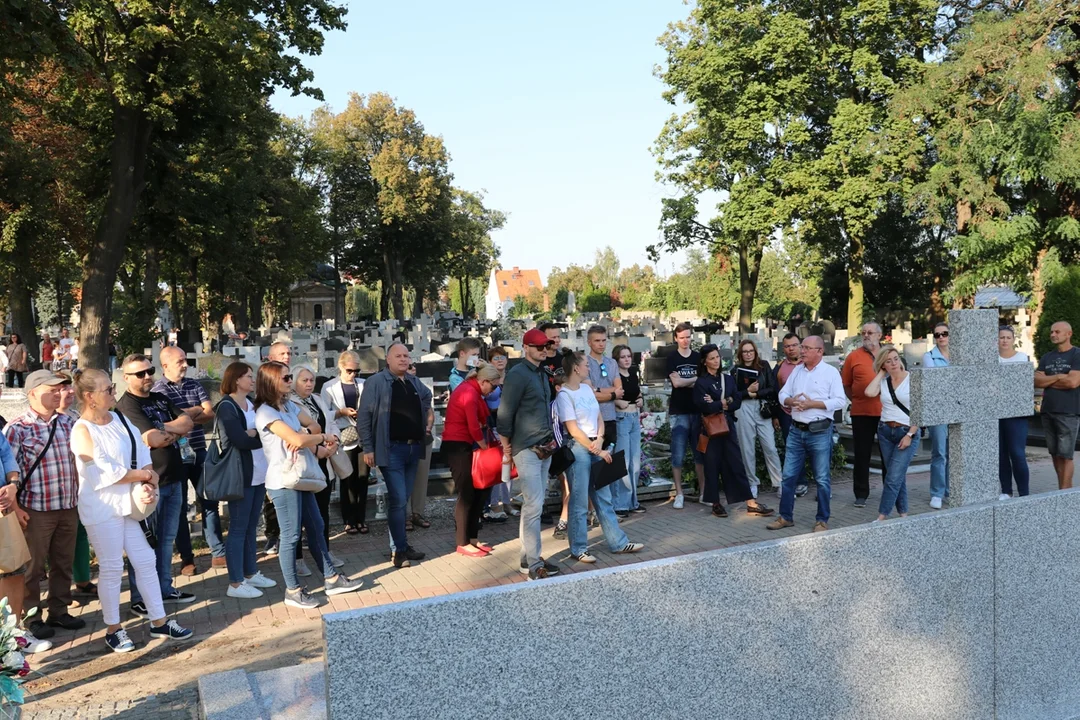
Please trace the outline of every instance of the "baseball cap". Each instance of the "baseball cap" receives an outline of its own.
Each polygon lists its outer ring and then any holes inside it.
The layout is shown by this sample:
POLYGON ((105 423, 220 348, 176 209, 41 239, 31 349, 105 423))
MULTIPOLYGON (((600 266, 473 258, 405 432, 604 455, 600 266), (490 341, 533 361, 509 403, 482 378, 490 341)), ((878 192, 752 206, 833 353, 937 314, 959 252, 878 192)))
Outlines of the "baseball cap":
POLYGON ((550 342, 545 333, 538 329, 534 328, 526 332, 523 338, 523 346, 531 346, 539 348, 545 348, 550 342))
POLYGON ((56 374, 51 371, 42 369, 32 372, 27 377, 25 383, 25 391, 29 392, 38 387, 44 385, 52 386, 70 383, 71 379, 61 375, 56 374))

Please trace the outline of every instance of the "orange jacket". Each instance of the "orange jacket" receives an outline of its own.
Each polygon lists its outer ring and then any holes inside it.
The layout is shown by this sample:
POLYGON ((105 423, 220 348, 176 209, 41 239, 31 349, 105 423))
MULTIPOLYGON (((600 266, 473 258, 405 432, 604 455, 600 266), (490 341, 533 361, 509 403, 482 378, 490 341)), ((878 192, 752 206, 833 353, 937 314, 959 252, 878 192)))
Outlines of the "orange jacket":
POLYGON ((875 376, 875 372, 873 367, 875 358, 871 352, 864 347, 860 346, 846 357, 841 373, 842 383, 852 402, 851 415, 856 416, 880 416, 882 411, 880 397, 865 397, 865 389, 875 376))

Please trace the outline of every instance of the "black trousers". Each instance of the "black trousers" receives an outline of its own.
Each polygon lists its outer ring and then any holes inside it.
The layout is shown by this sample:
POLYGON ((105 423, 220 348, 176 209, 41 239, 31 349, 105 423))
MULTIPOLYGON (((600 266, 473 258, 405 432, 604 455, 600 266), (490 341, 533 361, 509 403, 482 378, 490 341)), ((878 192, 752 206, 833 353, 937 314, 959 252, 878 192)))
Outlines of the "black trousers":
POLYGON ((734 429, 734 423, 728 423, 733 430, 726 435, 710 438, 705 455, 704 464, 705 475, 703 501, 710 503, 719 503, 719 486, 722 482, 728 504, 743 502, 753 497, 748 478, 741 458, 741 454, 734 429))
POLYGON ((340 495, 342 520, 347 525, 358 526, 366 522, 369 470, 363 462, 361 451, 359 447, 345 452, 353 466, 353 473, 346 478, 341 479, 341 491, 340 495))
MULTIPOLYGON (((880 417, 874 416, 852 415, 851 419, 854 445, 853 476, 854 492, 856 499, 865 499, 869 497, 870 491, 870 484, 869 480, 871 455, 876 442, 876 432, 880 417)), ((882 481, 885 482, 885 468, 882 467, 882 481)))
POLYGON ((444 441, 442 447, 454 481, 457 498, 454 512, 456 528, 455 537, 457 546, 467 546, 473 538, 478 538, 481 515, 490 495, 490 489, 478 490, 473 487, 472 478, 472 443, 444 441))
POLYGON ((25 387, 25 377, 27 373, 13 370, 6 370, 6 385, 9 387, 25 387))

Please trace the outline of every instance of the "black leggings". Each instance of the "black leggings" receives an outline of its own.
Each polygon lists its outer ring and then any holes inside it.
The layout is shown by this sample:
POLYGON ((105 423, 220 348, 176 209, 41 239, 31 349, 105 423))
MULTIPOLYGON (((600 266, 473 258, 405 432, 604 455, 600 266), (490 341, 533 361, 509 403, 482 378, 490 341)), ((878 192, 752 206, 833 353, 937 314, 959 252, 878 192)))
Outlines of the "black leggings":
POLYGON ((456 528, 455 537, 457 546, 468 546, 471 540, 478 537, 481 515, 490 494, 490 489, 478 490, 473 487, 472 478, 472 455, 473 449, 471 443, 443 440, 442 448, 453 477, 457 499, 454 512, 456 528))
POLYGON ((340 508, 344 524, 348 526, 359 526, 365 523, 367 506, 369 469, 363 464, 362 454, 359 447, 345 452, 353 466, 353 473, 346 478, 341 478, 340 508))
POLYGON ((25 387, 25 372, 10 370, 6 370, 6 383, 8 387, 25 387), (17 378, 18 383, 14 382, 17 378))

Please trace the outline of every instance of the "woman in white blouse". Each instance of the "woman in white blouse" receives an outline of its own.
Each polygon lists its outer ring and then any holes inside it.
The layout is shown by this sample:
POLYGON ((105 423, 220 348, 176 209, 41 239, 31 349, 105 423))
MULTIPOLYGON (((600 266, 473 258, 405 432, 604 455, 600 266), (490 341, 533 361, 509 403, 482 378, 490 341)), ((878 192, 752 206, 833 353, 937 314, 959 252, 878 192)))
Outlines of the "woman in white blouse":
MULTIPOLYGON (((1026 447, 1030 416, 1030 412, 1027 416, 999 419, 999 478, 1001 490, 1000 501, 1012 498, 1013 482, 1014 478, 1017 492, 1020 497, 1029 495, 1030 473, 1026 457, 1026 447)), ((998 342, 1000 363, 1031 363, 1027 355, 1015 349, 1015 334, 1012 327, 1007 325, 999 327, 998 342)))
POLYGON ((110 411, 115 404, 115 386, 104 372, 90 368, 76 377, 75 384, 81 415, 72 432, 71 448, 76 460, 79 484, 78 512, 99 562, 99 598, 107 627, 105 642, 115 653, 134 650, 134 645, 120 624, 119 605, 125 552, 134 568, 136 582, 146 605, 150 622, 150 636, 182 641, 192 639, 193 632, 166 618, 156 567, 156 554, 147 541, 142 524, 130 517, 136 500, 141 503, 152 503, 157 491, 158 475, 153 471, 149 450, 137 429, 133 429, 121 415, 110 411))
POLYGON ((886 469, 886 477, 879 508, 878 521, 887 519, 894 506, 901 517, 907 516, 908 510, 906 473, 920 443, 919 428, 911 423, 909 410, 910 400, 909 374, 905 369, 895 347, 887 346, 880 349, 873 364, 877 374, 864 391, 867 397, 881 396, 882 410, 877 431, 882 461, 886 469))

